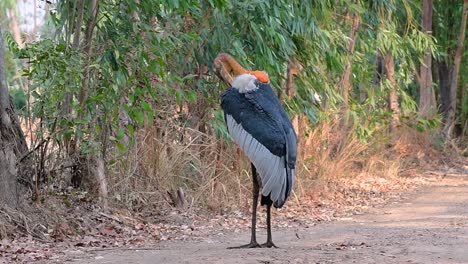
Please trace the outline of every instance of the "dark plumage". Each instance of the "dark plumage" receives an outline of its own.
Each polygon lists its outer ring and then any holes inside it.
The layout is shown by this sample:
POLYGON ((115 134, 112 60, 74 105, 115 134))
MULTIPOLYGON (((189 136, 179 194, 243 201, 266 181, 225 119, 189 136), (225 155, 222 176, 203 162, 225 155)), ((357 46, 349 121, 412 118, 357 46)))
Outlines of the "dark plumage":
POLYGON ((232 86, 222 95, 221 106, 224 111, 226 123, 230 134, 233 139, 246 154, 252 162, 253 186, 254 184, 253 195, 252 242, 244 247, 254 247, 259 246, 255 238, 256 209, 260 187, 262 195, 261 205, 267 205, 267 217, 268 239, 265 246, 275 246, 271 240, 270 215, 270 208, 272 204, 278 209, 283 206, 293 187, 297 150, 297 138, 290 120, 270 85, 259 81, 252 75, 244 74, 234 79, 232 86))

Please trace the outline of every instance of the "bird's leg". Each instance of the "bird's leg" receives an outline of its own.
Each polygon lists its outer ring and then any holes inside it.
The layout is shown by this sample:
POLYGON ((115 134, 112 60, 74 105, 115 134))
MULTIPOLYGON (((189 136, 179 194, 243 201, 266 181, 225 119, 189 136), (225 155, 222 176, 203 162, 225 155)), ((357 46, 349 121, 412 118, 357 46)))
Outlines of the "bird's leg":
POLYGON ((260 246, 265 247, 272 248, 270 247, 279 248, 272 242, 271 225, 271 204, 267 204, 267 239, 266 243, 265 243, 260 246))
POLYGON ((257 175, 255 165, 251 164, 252 171, 253 185, 253 196, 252 215, 251 236, 251 240, 249 244, 244 245, 235 247, 230 247, 227 249, 248 248, 257 248, 261 247, 256 240, 256 218, 257 208, 259 193, 259 185, 257 179, 257 175))

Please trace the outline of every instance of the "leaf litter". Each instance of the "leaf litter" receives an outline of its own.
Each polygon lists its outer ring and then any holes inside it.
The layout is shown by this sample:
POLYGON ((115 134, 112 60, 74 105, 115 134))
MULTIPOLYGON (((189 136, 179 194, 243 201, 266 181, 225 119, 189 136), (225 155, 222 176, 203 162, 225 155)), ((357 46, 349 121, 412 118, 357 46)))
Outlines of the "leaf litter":
MULTIPOLYGON (((6 263, 40 263, 63 262, 95 250, 109 250, 117 248, 137 249, 155 247, 159 241, 172 240, 209 241, 213 237, 227 236, 231 233, 244 231, 250 228, 251 220, 250 206, 241 210, 236 210, 215 214, 196 208, 185 209, 165 208, 157 214, 153 212, 137 213, 122 209, 115 209, 105 212, 98 207, 92 206, 86 207, 82 206, 75 210, 68 210, 66 214, 61 215, 58 221, 53 225, 48 226, 43 239, 37 239, 32 236, 19 233, 7 239, 0 240, 0 259, 6 263)), ((389 202, 400 202, 405 199, 405 193, 419 186, 434 184, 435 180, 425 177, 387 179, 381 178, 341 179, 337 182, 330 181, 326 184, 333 186, 334 191, 329 193, 321 192, 296 199, 292 198, 284 208, 272 211, 273 225, 275 229, 305 228, 313 226, 320 222, 339 220, 345 221, 351 219, 353 215, 362 214, 374 207, 379 207, 389 202)), ((264 207, 259 207, 257 218, 259 228, 266 228, 266 216, 264 207)), ((329 245, 333 247, 343 249, 349 245, 329 245)))

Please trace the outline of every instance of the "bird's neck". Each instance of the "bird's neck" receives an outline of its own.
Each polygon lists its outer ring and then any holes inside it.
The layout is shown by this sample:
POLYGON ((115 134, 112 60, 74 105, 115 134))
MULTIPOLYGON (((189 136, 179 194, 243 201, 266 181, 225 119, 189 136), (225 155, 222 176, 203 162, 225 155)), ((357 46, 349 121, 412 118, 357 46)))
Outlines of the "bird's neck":
POLYGON ((257 84, 256 85, 257 78, 254 76, 250 74, 242 74, 240 75, 239 75, 235 78, 234 79, 231 86, 236 89, 241 93, 245 93, 257 90, 259 88, 257 84))

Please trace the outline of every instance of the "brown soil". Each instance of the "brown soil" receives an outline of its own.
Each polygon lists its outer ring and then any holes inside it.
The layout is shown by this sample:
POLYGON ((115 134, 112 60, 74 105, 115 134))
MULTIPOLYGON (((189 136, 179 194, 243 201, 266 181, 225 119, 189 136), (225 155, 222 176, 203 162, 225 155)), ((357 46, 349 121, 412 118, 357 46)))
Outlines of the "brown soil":
MULTIPOLYGON (((230 246, 240 245, 249 241, 250 234, 248 230, 235 233, 212 235, 197 241, 163 241, 145 248, 135 249, 118 249, 87 251, 70 251, 65 253, 71 261, 66 263, 86 264, 103 263, 263 263, 468 263, 468 175, 463 175, 438 178, 436 185, 423 187, 403 202, 393 202, 381 208, 373 209, 363 215, 342 218, 337 221, 323 223, 309 227, 273 229, 273 238, 279 249, 225 249, 230 246)), ((260 243, 265 239, 265 231, 262 227, 258 232, 260 243)))

